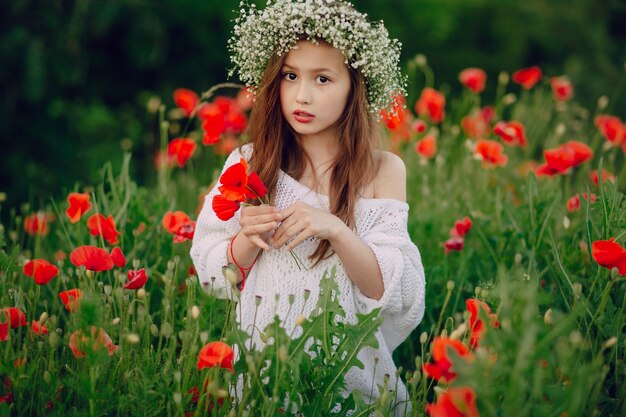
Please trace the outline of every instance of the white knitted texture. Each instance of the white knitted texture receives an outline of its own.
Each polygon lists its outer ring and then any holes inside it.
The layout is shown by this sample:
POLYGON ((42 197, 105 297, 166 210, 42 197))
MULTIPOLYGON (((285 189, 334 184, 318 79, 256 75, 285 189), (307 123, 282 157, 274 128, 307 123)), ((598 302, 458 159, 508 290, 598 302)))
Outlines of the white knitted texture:
MULTIPOLYGON (((369 299, 352 283, 336 254, 323 261, 314 268, 300 269, 290 253, 284 248, 262 252, 248 276, 238 304, 236 316, 242 328, 252 335, 251 345, 262 346, 259 334, 278 314, 287 333, 297 337, 301 329, 294 324, 300 314, 310 315, 319 297, 319 282, 324 272, 337 265, 336 281, 340 291, 340 302, 346 314, 346 321, 356 323, 356 313, 364 313, 380 306, 383 317, 383 324, 376 334, 379 344, 379 349, 363 348, 357 357, 364 363, 364 370, 353 367, 345 376, 348 392, 360 389, 367 398, 374 387, 372 398, 378 397, 377 385, 383 386, 385 374, 389 376, 390 389, 396 389, 397 403, 407 399, 406 386, 396 377, 397 369, 392 358, 392 352, 420 322, 424 314, 425 298, 425 279, 419 252, 407 233, 408 204, 397 200, 363 198, 358 201, 355 210, 356 234, 374 251, 384 280, 384 293, 380 300, 369 299), (311 291, 308 300, 304 300, 304 290, 311 291), (256 308, 255 297, 262 297, 260 305, 256 308), (288 303, 289 295, 293 295, 293 306, 288 303)), ((224 278, 222 267, 227 265, 227 252, 230 238, 240 230, 240 211, 229 221, 218 220, 212 209, 211 200, 218 191, 216 186, 206 197, 204 205, 197 221, 191 254, 202 287, 221 298, 233 296, 230 284, 224 278)), ((281 209, 300 201, 312 206, 329 210, 328 197, 315 192, 281 171, 276 190, 275 205, 281 209)), ((319 240, 310 238, 292 250, 308 266, 312 263, 308 258, 318 245, 319 240)), ((250 145, 244 145, 241 150, 237 149, 227 159, 224 170, 244 157, 249 160, 252 149, 250 145)), ((403 415, 404 411, 398 411, 397 415, 403 415)))

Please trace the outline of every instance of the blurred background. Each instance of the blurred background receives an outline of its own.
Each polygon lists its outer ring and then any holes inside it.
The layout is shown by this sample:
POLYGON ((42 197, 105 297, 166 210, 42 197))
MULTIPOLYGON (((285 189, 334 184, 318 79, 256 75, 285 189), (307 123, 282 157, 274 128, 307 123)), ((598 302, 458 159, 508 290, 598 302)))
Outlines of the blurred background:
MULTIPOLYGON (((7 218, 10 211, 26 201, 35 209, 63 196, 78 186, 98 183, 103 165, 110 160, 115 173, 122 161, 123 149, 133 153, 133 176, 141 185, 153 180, 153 156, 158 149, 156 108, 162 103, 171 109, 173 89, 183 86, 199 92, 227 79, 229 64, 226 44, 240 0, 0 0, 0 136, 2 140, 0 160, 0 217, 7 218)), ((611 99, 607 112, 625 118, 626 1, 613 0, 355 0, 356 7, 376 20, 383 19, 392 36, 403 41, 403 66, 417 54, 425 55, 435 75, 435 86, 452 95, 461 89, 456 77, 464 67, 482 67, 488 74, 488 89, 482 94, 488 102, 493 95, 499 72, 511 72, 530 65, 540 65, 545 76, 568 75, 574 84, 576 99, 589 109, 594 109, 599 96, 606 95, 611 99)), ((423 80, 411 80, 411 91, 418 91, 423 80)), ((417 98, 408 96, 409 106, 417 98)))

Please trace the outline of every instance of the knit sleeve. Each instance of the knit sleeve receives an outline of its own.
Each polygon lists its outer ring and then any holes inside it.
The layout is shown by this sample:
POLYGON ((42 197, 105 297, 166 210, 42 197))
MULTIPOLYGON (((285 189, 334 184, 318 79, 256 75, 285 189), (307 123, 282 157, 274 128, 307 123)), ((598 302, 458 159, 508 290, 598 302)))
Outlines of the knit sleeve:
POLYGON ((382 333, 391 352, 401 343, 422 320, 425 307, 425 277, 420 254, 416 246, 409 237, 407 228, 408 214, 408 204, 394 200, 372 200, 372 207, 361 211, 361 216, 367 217, 360 222, 365 225, 362 231, 356 231, 374 253, 381 271, 385 290, 379 301, 366 296, 355 285, 355 305, 362 314, 380 306, 383 317, 382 333))
MULTIPOLYGON (((221 298, 232 298, 232 288, 230 283, 225 279, 222 268, 228 265, 227 252, 230 238, 236 234, 240 228, 239 220, 241 211, 236 212, 234 217, 226 221, 219 219, 212 208, 212 199, 219 192, 217 183, 213 188, 205 197, 204 203, 197 220, 193 239, 190 254, 200 282, 203 288, 221 298)), ((240 149, 236 149, 230 154, 225 163, 222 172, 232 165, 240 161, 241 156, 247 157, 251 150, 249 145, 245 145, 240 149)))

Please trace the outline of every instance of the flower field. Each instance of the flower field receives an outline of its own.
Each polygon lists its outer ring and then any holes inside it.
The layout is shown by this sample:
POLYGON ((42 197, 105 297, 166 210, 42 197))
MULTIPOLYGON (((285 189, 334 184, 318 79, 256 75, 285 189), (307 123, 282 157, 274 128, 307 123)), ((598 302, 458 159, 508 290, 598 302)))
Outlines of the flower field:
MULTIPOLYGON (((424 57, 418 56, 408 64, 410 89, 405 108, 381 115, 388 148, 402 157, 407 167, 410 235, 421 251, 427 282, 426 315, 416 330, 394 353, 399 375, 408 388, 413 416, 626 416, 626 379, 624 337, 626 330, 626 126, 608 96, 599 97, 596 109, 586 109, 577 104, 574 87, 563 74, 544 74, 539 66, 491 76, 474 67, 460 72, 461 94, 437 85, 424 57), (485 85, 495 85, 495 95, 486 95, 485 85)), ((154 177, 148 186, 134 182, 132 156, 125 153, 119 173, 103 160, 100 184, 79 184, 63 196, 50 196, 45 205, 12 210, 9 222, 0 226, 0 415, 84 415, 225 416, 326 415, 393 416, 394 393, 383 387, 371 387, 380 394, 372 405, 364 401, 371 393, 342 394, 343 377, 350 367, 360 365, 355 353, 377 342, 373 335, 380 323, 377 311, 361 316, 358 324, 344 324, 331 269, 323 276, 317 314, 296 319, 303 335, 294 339, 275 322, 260 331, 267 344, 261 352, 244 348, 248 334, 234 327, 235 302, 220 299, 199 284, 189 254, 197 214, 206 194, 218 178, 227 154, 244 141, 251 96, 229 83, 201 94, 181 88, 173 93, 173 106, 162 105, 153 113, 160 132, 159 152, 154 156, 154 177), (217 96, 218 91, 236 92, 233 96, 217 96)))

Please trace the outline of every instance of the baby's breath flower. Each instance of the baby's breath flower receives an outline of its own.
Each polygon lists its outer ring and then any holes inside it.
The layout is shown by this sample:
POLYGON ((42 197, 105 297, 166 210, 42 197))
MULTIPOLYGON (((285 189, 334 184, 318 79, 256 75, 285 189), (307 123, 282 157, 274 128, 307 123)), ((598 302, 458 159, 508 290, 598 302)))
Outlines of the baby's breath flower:
POLYGON ((287 53, 296 46, 298 39, 307 39, 315 43, 322 39, 341 51, 346 58, 346 65, 360 70, 366 80, 367 96, 370 111, 377 114, 382 109, 388 109, 392 111, 397 95, 405 93, 406 79, 400 72, 399 63, 401 44, 397 39, 391 39, 382 22, 368 22, 367 15, 359 12, 348 2, 341 0, 278 0, 267 2, 267 7, 263 10, 257 9, 255 5, 248 5, 243 0, 240 4, 240 15, 236 18, 232 36, 228 44, 234 66, 228 75, 232 75, 237 71, 241 80, 253 90, 260 86, 266 65, 273 54, 280 56, 287 53))

